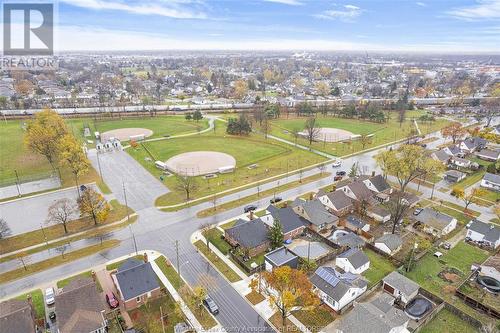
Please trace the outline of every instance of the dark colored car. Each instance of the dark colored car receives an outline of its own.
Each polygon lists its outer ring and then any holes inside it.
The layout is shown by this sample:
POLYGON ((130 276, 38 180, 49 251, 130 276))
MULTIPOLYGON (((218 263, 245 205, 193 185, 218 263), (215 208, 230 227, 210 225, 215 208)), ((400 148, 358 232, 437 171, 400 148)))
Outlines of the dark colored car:
POLYGON ((49 314, 49 319, 52 321, 50 322, 55 322, 56 318, 56 313, 53 311, 52 310, 49 314))
POLYGON ((84 185, 80 185, 80 191, 83 192, 87 190, 87 187, 84 185))
POLYGON ((203 302, 204 304, 210 312, 214 315, 218 314, 219 313, 219 309, 215 302, 208 296, 203 300, 203 302))
POLYGON ((346 174, 346 172, 344 171, 337 171, 336 174, 338 176, 345 176, 346 174))
POLYGON ((341 176, 334 176, 334 181, 338 181, 342 180, 343 177, 341 176))
POLYGON ((114 293, 110 291, 108 292, 107 292, 105 296, 106 300, 106 301, 111 308, 115 308, 118 307, 119 303, 119 302, 116 297, 114 293))
POLYGON ((254 211, 258 208, 254 205, 248 205, 244 207, 244 213, 247 213, 251 211, 254 211))
POLYGON ((276 197, 270 200, 271 205, 272 204, 274 204, 282 201, 283 199, 280 197, 276 197))

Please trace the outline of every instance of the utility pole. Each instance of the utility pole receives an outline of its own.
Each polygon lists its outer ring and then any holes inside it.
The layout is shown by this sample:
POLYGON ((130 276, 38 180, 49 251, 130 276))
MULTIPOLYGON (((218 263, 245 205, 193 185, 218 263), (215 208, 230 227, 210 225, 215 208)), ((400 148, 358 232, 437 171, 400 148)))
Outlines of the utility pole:
POLYGON ((125 185, 123 179, 122 181, 122 185, 124 197, 125 204, 127 212, 127 222, 130 223, 130 214, 129 212, 127 199, 125 185))
POLYGON ((96 154, 97 158, 98 166, 101 182, 104 182, 103 179, 101 166, 100 164, 99 151, 96 150, 96 154))
POLYGON ((15 171, 16 181, 16 185, 18 193, 18 197, 21 197, 20 185, 19 178, 17 170, 13 170, 15 171))
POLYGON ((175 242, 176 256, 177 266, 177 270, 179 277, 181 276, 179 260, 179 242, 177 239, 175 242))
POLYGON ((131 233, 134 245, 134 247, 136 255, 138 255, 138 251, 137 246, 135 235, 132 230, 131 225, 130 223, 129 225, 129 229, 131 233))
POLYGON ((163 317, 162 307, 160 305, 160 316, 162 327, 162 332, 165 333, 165 329, 163 317))

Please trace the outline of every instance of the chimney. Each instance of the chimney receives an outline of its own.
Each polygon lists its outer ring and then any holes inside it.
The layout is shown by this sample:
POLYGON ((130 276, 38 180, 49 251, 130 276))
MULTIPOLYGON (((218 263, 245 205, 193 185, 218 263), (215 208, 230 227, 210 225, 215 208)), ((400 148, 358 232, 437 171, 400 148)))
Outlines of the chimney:
POLYGON ((314 194, 312 191, 309 196, 309 199, 312 200, 313 200, 314 196, 314 194))
POLYGON ((252 220, 254 219, 254 214, 253 210, 251 210, 249 215, 249 219, 252 220))
POLYGON ((98 281, 97 280, 95 271, 92 270, 91 272, 91 276, 94 282, 98 281))
POLYGON ((375 171, 371 171, 373 172, 371 174, 373 178, 375 175, 375 171))
POLYGON ((144 252, 143 257, 144 263, 147 263, 148 261, 148 256, 146 252, 144 252))

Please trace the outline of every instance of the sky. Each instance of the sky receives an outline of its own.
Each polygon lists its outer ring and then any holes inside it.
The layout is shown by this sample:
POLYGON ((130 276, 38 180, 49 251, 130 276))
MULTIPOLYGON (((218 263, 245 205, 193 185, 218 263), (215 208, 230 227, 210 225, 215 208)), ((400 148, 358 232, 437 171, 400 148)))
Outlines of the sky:
POLYGON ((59 0, 57 4, 58 12, 58 23, 56 31, 56 47, 59 51, 70 50, 168 50, 172 49, 221 50, 325 50, 398 51, 473 53, 483 52, 500 53, 500 0, 424 0, 420 1, 402 0, 383 1, 378 0, 218 0, 59 0))

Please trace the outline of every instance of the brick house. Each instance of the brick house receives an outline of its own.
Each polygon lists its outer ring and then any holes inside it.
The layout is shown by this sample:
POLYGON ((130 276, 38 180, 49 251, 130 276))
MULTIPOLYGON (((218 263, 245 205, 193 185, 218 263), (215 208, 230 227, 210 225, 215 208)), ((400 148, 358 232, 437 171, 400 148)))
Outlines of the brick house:
POLYGON ((117 272, 112 274, 111 276, 119 294, 119 297, 126 310, 134 309, 142 305, 146 300, 155 298, 161 296, 161 288, 157 276, 149 262, 145 262, 134 258, 130 258, 118 267, 117 272))
POLYGON ((340 190, 335 190, 337 191, 326 193, 318 193, 318 198, 322 204, 334 214, 340 217, 345 215, 353 211, 354 207, 351 198, 347 196, 344 192, 340 190))
POLYGON ((24 300, 13 299, 6 301, 0 303, 0 332, 5 333, 17 333, 21 332, 26 333, 36 333, 35 313, 31 298, 24 300))
POLYGON ((249 221, 239 219, 234 226, 225 230, 225 239, 232 247, 240 247, 245 251, 247 256, 253 257, 266 251, 270 246, 270 242, 268 238, 268 227, 260 218, 249 221))
POLYGON ((292 239, 300 235, 304 230, 309 223, 309 222, 295 213, 291 207, 280 208, 270 205, 266 210, 268 214, 260 218, 264 223, 270 227, 273 225, 275 220, 279 221, 283 228, 283 232, 284 240, 292 239))

